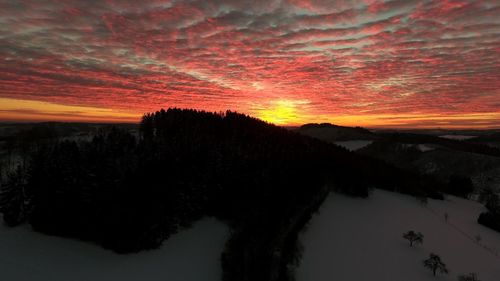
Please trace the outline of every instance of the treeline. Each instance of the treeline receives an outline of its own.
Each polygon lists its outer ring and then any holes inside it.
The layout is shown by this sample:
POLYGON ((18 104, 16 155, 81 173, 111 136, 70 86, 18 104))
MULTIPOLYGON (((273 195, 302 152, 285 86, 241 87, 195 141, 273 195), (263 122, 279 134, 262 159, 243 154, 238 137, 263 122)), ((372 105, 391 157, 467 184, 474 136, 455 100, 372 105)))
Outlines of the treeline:
POLYGON ((474 142, 473 139, 467 141, 463 140, 457 140, 440 137, 431 135, 423 134, 401 133, 378 133, 382 140, 394 143, 395 142, 399 143, 418 144, 431 143, 441 145, 449 148, 455 150, 460 151, 480 154, 493 156, 500 157, 500 149, 486 145, 474 142))
POLYGON ((356 196, 367 197, 370 188, 376 187, 421 196, 441 197, 432 181, 407 171, 402 171, 380 161, 319 141, 235 112, 213 113, 193 110, 167 109, 144 115, 140 125, 140 135, 138 139, 128 131, 116 128, 102 129, 90 140, 52 142, 29 149, 29 163, 11 172, 1 182, 0 210, 7 224, 12 225, 28 222, 37 231, 92 241, 121 253, 153 248, 178 230, 204 215, 215 216, 232 226, 233 234, 223 256, 224 280, 289 280, 286 266, 293 252, 293 242, 298 231, 293 225, 303 225, 304 213, 316 209, 311 204, 318 201, 325 187, 356 196), (276 262, 277 241, 282 241, 288 256, 276 262))
POLYGON ((40 123, 27 123, 3 124, 0 134, 0 166, 4 172, 15 169, 19 163, 24 166, 28 156, 33 149, 40 145, 45 145, 65 139, 78 140, 88 139, 100 129, 106 130, 112 126, 132 132, 137 130, 139 124, 116 124, 78 123, 48 122, 42 122, 40 123))
POLYGON ((487 210, 487 211, 480 214, 478 218, 478 223, 497 231, 500 232, 500 197, 496 190, 489 188, 481 190, 479 197, 479 201, 483 203, 487 210))

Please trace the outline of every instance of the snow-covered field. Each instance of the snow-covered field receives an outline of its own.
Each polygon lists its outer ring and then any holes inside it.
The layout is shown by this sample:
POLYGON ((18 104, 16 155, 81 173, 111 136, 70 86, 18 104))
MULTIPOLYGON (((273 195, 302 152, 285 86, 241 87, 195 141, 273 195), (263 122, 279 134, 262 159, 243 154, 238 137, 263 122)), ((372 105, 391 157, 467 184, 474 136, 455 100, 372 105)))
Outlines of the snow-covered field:
POLYGON ((374 141, 368 140, 352 140, 348 141, 343 141, 335 142, 335 144, 340 146, 346 149, 351 151, 355 151, 360 149, 371 144, 374 141))
POLYGON ((0 225, 0 281, 22 281, 26 280, 35 281, 126 281, 130 280, 137 281, 221 281, 220 255, 223 249, 228 233, 228 228, 223 224, 213 219, 206 218, 194 224, 192 228, 178 233, 165 242, 160 249, 127 255, 118 255, 108 250, 83 242, 40 234, 32 231, 26 226, 22 227, 10 228, 0 225))
POLYGON ((352 198, 337 194, 331 194, 300 238, 304 247, 302 262, 296 272, 298 281, 329 281, 333 280, 352 281, 422 281, 439 280, 456 281, 458 275, 471 272, 478 273, 480 281, 500 281, 500 234, 478 224, 476 220, 483 207, 478 203, 450 196, 445 201, 429 200, 427 207, 422 206, 417 200, 409 196, 376 189, 369 199, 352 198), (432 252, 439 255, 450 271, 450 275, 433 277, 431 272, 422 266, 422 261, 432 252), (424 234, 424 243, 410 249, 408 242, 402 238, 402 233, 413 229, 424 234), (482 237, 479 245, 475 240, 476 234, 482 237), (448 213, 448 223, 444 218, 444 213, 448 213))

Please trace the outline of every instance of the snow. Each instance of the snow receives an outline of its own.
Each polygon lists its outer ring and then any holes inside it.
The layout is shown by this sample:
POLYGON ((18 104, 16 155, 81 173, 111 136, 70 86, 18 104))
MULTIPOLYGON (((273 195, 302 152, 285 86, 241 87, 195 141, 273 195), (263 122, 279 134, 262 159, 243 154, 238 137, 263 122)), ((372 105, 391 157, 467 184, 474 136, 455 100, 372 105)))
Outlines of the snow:
POLYGON ((422 152, 425 152, 435 150, 435 147, 430 146, 432 145, 424 144, 418 144, 417 148, 422 152))
POLYGON ((484 210, 481 204, 452 196, 448 196, 446 201, 430 200, 426 208, 412 197, 376 189, 369 199, 353 198, 338 194, 331 194, 320 209, 320 213, 312 218, 309 228, 300 236, 304 249, 302 261, 296 272, 298 281, 329 281, 333 280, 352 281, 371 281, 375 280, 392 281, 424 281, 437 280, 456 281, 458 275, 476 271, 482 281, 500 281, 500 257, 496 254, 500 247, 500 234, 477 223, 477 216, 484 210), (431 272, 422 266, 422 261, 427 258, 431 252, 438 254, 450 270, 450 274, 433 277, 431 272), (411 248, 401 235, 409 229, 424 233, 424 244, 411 248), (479 234, 482 238, 480 246, 474 237, 479 234), (449 216, 447 223, 443 218, 446 212, 449 216))
POLYGON ((335 142, 335 144, 340 146, 346 149, 351 151, 355 151, 367 146, 371 144, 374 141, 368 140, 352 140, 348 141, 343 141, 335 142))
POLYGON ((125 255, 119 255, 89 243, 52 236, 48 236, 31 231, 28 226, 12 228, 0 225, 0 280, 5 281, 43 280, 56 281, 85 281, 116 280, 125 281, 132 280, 151 281, 155 280, 184 281, 220 281, 222 276, 220 258, 228 233, 228 229, 225 225, 214 219, 206 218, 194 224, 192 228, 181 232, 173 236, 165 242, 160 249, 125 255))
POLYGON ((421 152, 425 152, 434 150, 436 149, 435 145, 431 144, 408 144, 402 143, 404 144, 401 144, 403 148, 407 149, 412 148, 414 148, 421 152))

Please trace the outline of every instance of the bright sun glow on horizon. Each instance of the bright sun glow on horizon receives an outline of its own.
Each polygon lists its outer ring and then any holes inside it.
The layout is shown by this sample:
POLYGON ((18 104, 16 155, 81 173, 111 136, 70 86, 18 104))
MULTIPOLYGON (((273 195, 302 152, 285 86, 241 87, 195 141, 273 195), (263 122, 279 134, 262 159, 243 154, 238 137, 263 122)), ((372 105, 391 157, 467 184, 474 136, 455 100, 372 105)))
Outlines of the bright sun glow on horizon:
POLYGON ((6 1, 0 3, 0 46, 0 98, 15 100, 8 103, 0 100, 0 121, 137 122, 144 113, 170 107, 185 108, 217 112, 228 110, 244 113, 278 125, 288 126, 325 122, 348 126, 407 128, 466 128, 475 129, 500 128, 500 21, 498 0, 476 1, 451 0, 447 1, 370 0, 342 1, 335 0, 221 1, 208 0, 102 1, 62 1, 42 0, 6 1))
MULTIPOLYGON (((330 123, 345 126, 360 126, 370 128, 446 128, 463 129, 471 127, 462 124, 472 124, 474 128, 481 129, 492 128, 489 120, 500 120, 500 113, 456 114, 434 114, 423 116, 416 114, 375 114, 353 115, 318 115, 309 112, 310 100, 276 99, 265 103, 254 104, 251 110, 239 112, 251 115, 267 122, 282 126, 297 126, 309 123, 330 123)), ((46 102, 0 98, 1 107, 0 112, 0 120, 14 122, 60 121, 65 122, 137 123, 144 112, 119 111, 105 108, 78 106, 72 106, 46 102)))
POLYGON ((21 1, 2 1, 0 5, 0 98, 12 101, 0 101, 0 121, 138 122, 143 113, 174 107, 218 112, 228 110, 244 113, 278 125, 289 126, 325 122, 348 126, 407 128, 500 128, 500 35, 499 0, 474 1, 452 0, 448 1, 368 0, 342 1, 331 0, 219 1, 156 0, 134 1, 113 0, 89 2, 80 1, 25 0, 21 1))
POLYGON ((269 104, 264 108, 256 110, 256 117, 265 121, 278 125, 292 125, 299 124, 302 116, 304 115, 304 108, 310 101, 304 100, 277 99, 269 102, 269 104))

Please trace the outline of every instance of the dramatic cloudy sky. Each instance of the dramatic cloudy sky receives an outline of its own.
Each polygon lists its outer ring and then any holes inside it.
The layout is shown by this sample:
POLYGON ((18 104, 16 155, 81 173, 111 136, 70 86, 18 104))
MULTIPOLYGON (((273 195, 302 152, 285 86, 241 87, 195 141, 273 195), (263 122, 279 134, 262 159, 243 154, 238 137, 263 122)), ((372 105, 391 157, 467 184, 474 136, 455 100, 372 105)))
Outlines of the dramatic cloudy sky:
POLYGON ((421 127, 500 127, 500 0, 470 1, 441 0, 431 1, 397 0, 215 0, 211 1, 63 0, 0 0, 0 120, 52 120, 137 121, 143 112, 169 107, 195 108, 216 111, 230 109, 250 114, 271 122, 291 125, 314 121, 351 125, 421 127))

